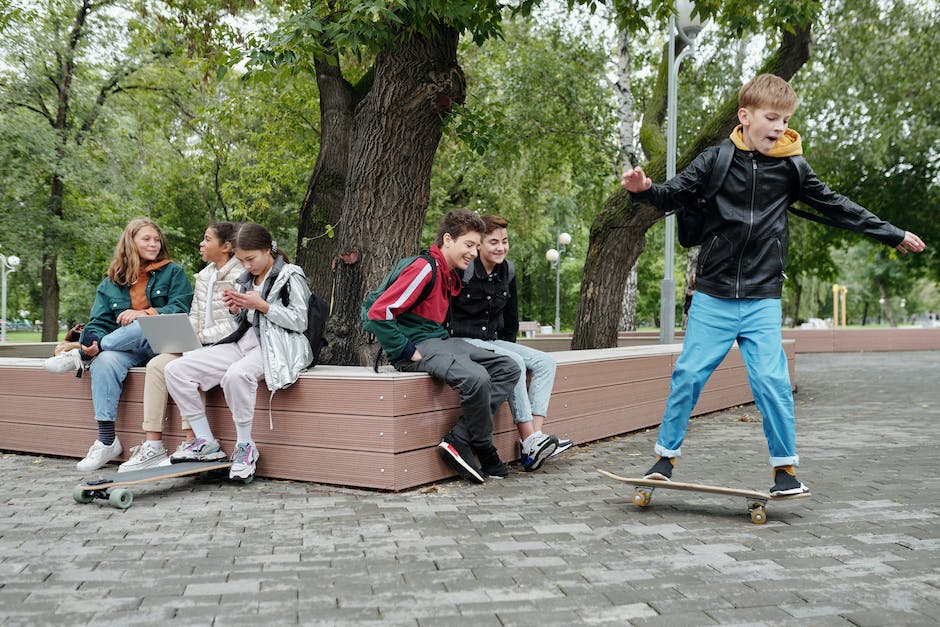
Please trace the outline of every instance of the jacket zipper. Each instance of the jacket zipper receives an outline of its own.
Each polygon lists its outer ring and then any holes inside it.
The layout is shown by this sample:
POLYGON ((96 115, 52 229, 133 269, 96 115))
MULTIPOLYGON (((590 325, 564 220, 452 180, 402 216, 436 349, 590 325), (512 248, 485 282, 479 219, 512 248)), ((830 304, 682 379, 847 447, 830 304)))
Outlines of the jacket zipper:
POLYGON ((757 163, 756 159, 752 155, 751 159, 752 167, 752 185, 750 203, 748 208, 749 220, 747 233, 739 255, 738 265, 735 283, 735 294, 734 298, 740 298, 740 282, 742 270, 744 254, 747 245, 753 228, 754 208, 756 197, 757 163))

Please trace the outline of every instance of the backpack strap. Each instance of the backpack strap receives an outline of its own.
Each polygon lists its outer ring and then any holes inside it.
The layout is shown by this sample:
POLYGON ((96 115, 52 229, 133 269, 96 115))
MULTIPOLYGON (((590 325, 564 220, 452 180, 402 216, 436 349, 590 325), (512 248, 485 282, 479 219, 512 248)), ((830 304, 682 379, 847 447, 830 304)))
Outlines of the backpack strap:
POLYGON ((722 186, 732 163, 735 147, 731 139, 727 138, 719 144, 719 148, 716 160, 709 175, 708 181, 703 193, 699 196, 699 206, 702 207, 713 199, 722 186))
MULTIPOLYGON (((428 249, 423 249, 418 256, 428 262, 431 268, 431 279, 426 283, 419 296, 410 306, 397 314, 400 316, 409 312, 429 297, 437 281, 437 265, 436 261, 428 249)), ((373 368, 374 372, 378 373, 381 360, 385 351, 380 347, 376 353, 373 368)), ((369 344, 374 341, 374 335, 370 334, 369 344)))
POLYGON ((398 314, 399 316, 412 310, 420 303, 427 299, 430 295, 437 281, 437 265, 435 260, 428 249, 423 249, 418 256, 428 262, 431 268, 431 278, 425 285, 418 297, 408 308, 398 314))
MULTIPOLYGON (((801 189, 805 181, 811 172, 811 168, 805 158, 801 155, 788 156, 788 161, 795 170, 798 178, 798 185, 797 190, 801 189)), ((787 209, 792 213, 798 216, 818 223, 827 226, 839 228, 838 224, 826 217, 799 209, 791 204, 787 209)))

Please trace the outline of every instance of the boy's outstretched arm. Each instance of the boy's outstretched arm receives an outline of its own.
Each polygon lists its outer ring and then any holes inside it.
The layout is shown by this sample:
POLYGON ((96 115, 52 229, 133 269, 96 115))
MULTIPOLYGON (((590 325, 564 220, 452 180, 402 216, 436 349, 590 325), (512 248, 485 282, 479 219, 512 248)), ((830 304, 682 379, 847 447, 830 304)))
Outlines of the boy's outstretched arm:
POLYGON ((652 186, 652 182, 650 178, 646 176, 644 170, 639 166, 636 167, 623 173, 622 178, 621 185, 631 193, 638 193, 648 190, 652 186))
POLYGON ((904 238, 896 247, 896 249, 905 254, 909 252, 921 252, 925 249, 925 245, 919 236, 906 230, 904 238))

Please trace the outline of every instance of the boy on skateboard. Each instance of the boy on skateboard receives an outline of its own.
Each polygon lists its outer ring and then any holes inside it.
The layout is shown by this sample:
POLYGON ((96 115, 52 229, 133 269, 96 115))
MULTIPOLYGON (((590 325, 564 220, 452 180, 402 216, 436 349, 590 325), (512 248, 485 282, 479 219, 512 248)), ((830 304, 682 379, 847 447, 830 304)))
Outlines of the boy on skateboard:
MULTIPOLYGON (((682 351, 671 377, 670 392, 655 448, 658 459, 644 477, 670 480, 692 411, 708 378, 737 340, 755 401, 761 413, 775 480, 769 494, 776 496, 799 495, 809 490, 796 478, 794 467, 798 465, 792 391, 782 339, 781 295, 787 251, 788 207, 795 200, 801 200, 841 228, 865 234, 904 253, 924 251, 924 242, 916 235, 891 225, 847 198, 831 191, 810 169, 801 183, 789 157, 802 154, 801 137, 787 125, 797 105, 797 96, 785 80, 770 74, 761 74, 740 89, 738 117, 740 123, 730 135, 735 147, 732 163, 719 190, 704 209, 703 243, 696 270, 696 282, 682 351)), ((710 147, 697 156, 685 170, 663 184, 653 184, 639 166, 623 174, 622 185, 637 199, 666 212, 693 205, 705 188, 718 154, 718 147, 710 147)))

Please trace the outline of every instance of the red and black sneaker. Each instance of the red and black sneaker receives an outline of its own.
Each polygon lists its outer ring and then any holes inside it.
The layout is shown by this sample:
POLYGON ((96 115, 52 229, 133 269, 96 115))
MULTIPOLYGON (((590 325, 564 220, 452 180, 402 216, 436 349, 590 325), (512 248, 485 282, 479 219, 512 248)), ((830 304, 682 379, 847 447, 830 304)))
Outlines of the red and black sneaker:
POLYGON ((438 446, 438 451, 442 459, 455 471, 462 477, 469 481, 481 484, 485 481, 480 469, 475 460, 470 445, 449 432, 438 446))

